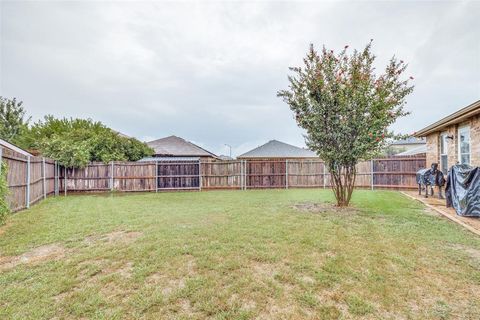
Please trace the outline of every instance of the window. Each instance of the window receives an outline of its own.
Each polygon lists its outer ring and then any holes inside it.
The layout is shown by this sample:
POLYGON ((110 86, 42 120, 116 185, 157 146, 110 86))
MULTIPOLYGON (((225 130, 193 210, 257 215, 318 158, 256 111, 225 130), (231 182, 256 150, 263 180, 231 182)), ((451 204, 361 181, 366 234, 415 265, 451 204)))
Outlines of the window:
POLYGON ((459 128, 458 133, 458 148, 459 162, 462 164, 470 164, 470 127, 467 126, 459 128))
POLYGON ((448 173, 448 149, 447 138, 448 134, 443 132, 440 136, 440 168, 443 173, 446 174, 448 173))

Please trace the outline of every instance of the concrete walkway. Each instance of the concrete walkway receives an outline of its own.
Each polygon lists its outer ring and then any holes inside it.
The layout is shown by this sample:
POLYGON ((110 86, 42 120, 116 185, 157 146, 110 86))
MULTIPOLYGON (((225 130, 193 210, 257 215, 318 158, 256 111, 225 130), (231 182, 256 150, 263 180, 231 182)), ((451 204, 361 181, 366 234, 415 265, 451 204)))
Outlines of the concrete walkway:
POLYGON ((447 208, 445 199, 439 199, 435 194, 434 197, 425 198, 424 195, 418 195, 418 191, 402 191, 402 193, 408 197, 416 200, 421 202, 429 208, 437 212, 447 218, 461 225, 470 231, 480 236, 480 218, 470 217, 464 217, 458 216, 453 208, 447 208))

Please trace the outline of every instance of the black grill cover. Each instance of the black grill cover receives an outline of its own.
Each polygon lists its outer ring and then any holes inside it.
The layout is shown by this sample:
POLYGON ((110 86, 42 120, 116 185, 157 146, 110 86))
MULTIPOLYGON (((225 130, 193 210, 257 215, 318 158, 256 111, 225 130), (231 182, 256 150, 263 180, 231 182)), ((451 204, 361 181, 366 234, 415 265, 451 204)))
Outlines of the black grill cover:
POLYGON ((451 167, 449 171, 445 193, 446 193, 447 208, 453 206, 458 216, 467 216, 480 217, 480 168, 462 164, 458 164, 451 167))
POLYGON ((416 174, 416 180, 417 184, 423 184, 423 185, 427 184, 428 179, 427 177, 429 176, 431 169, 420 169, 416 174))
POLYGON ((445 181, 443 173, 441 171, 437 171, 436 175, 432 174, 432 169, 420 169, 416 174, 416 180, 417 184, 429 185, 436 186, 443 186, 445 185, 445 181))

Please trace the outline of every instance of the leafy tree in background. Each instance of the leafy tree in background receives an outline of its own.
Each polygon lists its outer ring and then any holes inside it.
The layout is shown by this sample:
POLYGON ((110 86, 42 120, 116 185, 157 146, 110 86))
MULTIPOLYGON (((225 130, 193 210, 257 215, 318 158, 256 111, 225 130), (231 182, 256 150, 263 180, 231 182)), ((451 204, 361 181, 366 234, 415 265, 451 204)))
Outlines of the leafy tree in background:
POLYGON ((409 79, 402 79, 407 65, 393 57, 382 74, 376 75, 374 66, 375 56, 371 51, 371 42, 361 51, 354 50, 352 54, 347 53, 348 45, 338 54, 325 48, 319 53, 311 46, 304 60, 304 67, 289 68, 295 74, 289 77, 289 89, 277 92, 290 107, 299 126, 306 130, 306 144, 325 162, 332 177, 332 186, 338 206, 348 206, 354 188, 356 173, 356 164, 360 161, 369 159, 386 147, 386 139, 400 137, 387 130, 398 118, 406 115, 404 108, 406 96, 414 90, 409 84, 409 79))
POLYGON ((129 138, 121 136, 116 132, 107 127, 100 122, 95 122, 90 119, 57 119, 48 114, 44 119, 33 124, 28 133, 25 139, 30 148, 36 150, 43 155, 59 161, 60 164, 70 167, 82 167, 93 161, 109 162, 110 161, 136 161, 142 158, 153 154, 153 150, 143 143, 133 138, 129 138))
POLYGON ((1 138, 11 143, 19 145, 23 147, 25 146, 22 138, 28 128, 28 124, 31 119, 26 117, 26 111, 22 106, 22 102, 17 102, 16 98, 10 99, 5 98, 0 96, 0 138, 1 138))

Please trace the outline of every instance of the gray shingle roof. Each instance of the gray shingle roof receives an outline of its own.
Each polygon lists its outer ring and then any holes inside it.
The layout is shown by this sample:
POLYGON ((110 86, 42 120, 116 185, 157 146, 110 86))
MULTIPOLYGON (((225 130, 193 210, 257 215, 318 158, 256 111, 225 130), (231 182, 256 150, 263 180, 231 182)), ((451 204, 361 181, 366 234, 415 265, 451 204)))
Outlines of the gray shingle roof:
POLYGON ((2 139, 0 139, 0 146, 3 147, 10 149, 16 152, 26 156, 31 156, 33 155, 24 150, 2 139))
POLYGON ((413 144, 421 145, 426 143, 425 139, 424 138, 408 137, 409 138, 398 140, 396 140, 392 142, 392 145, 415 145, 413 144))
POLYGON ((314 152, 307 149, 301 148, 285 143, 275 140, 271 140, 265 144, 243 154, 237 157, 240 158, 313 158, 311 157, 319 158, 314 152))
POLYGON ((179 137, 175 136, 171 136, 159 139, 157 139, 146 143, 155 150, 155 155, 160 156, 193 157, 191 156, 202 157, 217 157, 216 155, 194 144, 179 137))
POLYGON ((197 161, 201 159, 198 157, 146 157, 139 160, 137 161, 140 162, 179 162, 188 161, 192 162, 193 161, 197 161))
POLYGON ((424 144, 406 151, 396 154, 396 156, 407 156, 416 155, 420 154, 427 153, 427 146, 428 145, 424 144))

